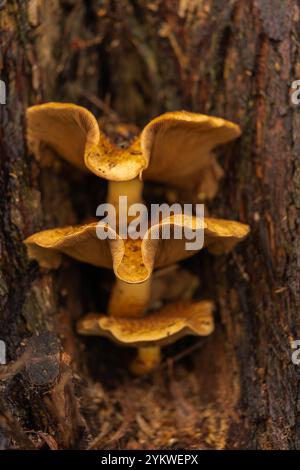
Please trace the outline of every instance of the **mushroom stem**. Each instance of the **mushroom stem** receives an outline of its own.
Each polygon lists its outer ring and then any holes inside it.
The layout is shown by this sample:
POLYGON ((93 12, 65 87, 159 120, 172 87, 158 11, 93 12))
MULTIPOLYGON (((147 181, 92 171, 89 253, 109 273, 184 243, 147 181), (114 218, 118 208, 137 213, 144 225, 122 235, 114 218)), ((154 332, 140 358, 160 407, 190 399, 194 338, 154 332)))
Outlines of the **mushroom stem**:
POLYGON ((151 346, 146 347, 140 347, 137 354, 136 358, 132 362, 130 366, 130 371, 135 375, 142 375, 152 370, 160 364, 161 358, 161 348, 158 346, 151 346))
MULTIPOLYGON (((151 282, 148 280, 140 284, 133 284, 127 283, 119 279, 116 279, 109 301, 108 311, 109 315, 120 317, 138 317, 144 314, 150 298, 151 282)), ((120 202, 119 198, 122 196, 127 196, 127 208, 132 204, 141 202, 142 198, 143 182, 138 178, 128 181, 110 181, 108 187, 108 194, 107 199, 109 203, 113 204, 116 210, 117 219, 119 219, 120 202)))
POLYGON ((149 303, 151 287, 151 281, 149 280, 139 284, 130 284, 116 278, 109 302, 108 311, 109 315, 126 318, 135 317, 139 317, 143 315, 149 303))
MULTIPOLYGON (((128 283, 116 278, 111 294, 108 307, 108 314, 115 317, 132 318, 142 316, 145 312, 149 303, 151 290, 151 278, 142 283, 134 284, 128 283)), ((118 224, 119 227, 120 196, 127 196, 127 209, 132 204, 142 202, 143 183, 138 177, 130 181, 121 182, 117 181, 110 181, 108 187, 107 201, 115 207, 118 224)), ((138 348, 137 356, 131 365, 130 369, 135 375, 140 375, 150 371, 160 362, 161 354, 160 346, 138 348)))
POLYGON ((127 208, 132 204, 141 202, 142 200, 143 182, 138 178, 134 179, 129 181, 109 181, 108 186, 107 202, 111 204, 115 207, 116 211, 117 219, 118 221, 119 211, 119 198, 122 196, 127 196, 127 208))

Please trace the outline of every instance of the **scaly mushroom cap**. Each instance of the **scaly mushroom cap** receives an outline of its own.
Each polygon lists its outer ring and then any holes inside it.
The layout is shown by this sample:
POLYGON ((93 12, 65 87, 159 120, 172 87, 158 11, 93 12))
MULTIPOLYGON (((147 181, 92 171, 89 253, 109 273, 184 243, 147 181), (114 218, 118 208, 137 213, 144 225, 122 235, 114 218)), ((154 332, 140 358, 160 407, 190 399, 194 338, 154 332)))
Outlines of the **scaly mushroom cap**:
POLYGON ((212 333, 214 328, 213 315, 213 303, 209 301, 188 301, 170 304, 155 312, 139 318, 120 318, 95 314, 90 314, 79 320, 77 324, 77 329, 78 333, 83 335, 104 336, 128 346, 141 347, 155 345, 164 346, 162 345, 169 344, 186 335, 193 335, 206 336, 212 333))
POLYGON ((27 112, 27 134, 29 147, 34 153, 39 154, 40 145, 45 144, 51 147, 63 158, 82 169, 88 169, 96 175, 112 181, 126 181, 142 175, 146 179, 165 183, 178 187, 193 187, 200 182, 202 190, 208 197, 212 197, 216 191, 218 181, 222 174, 222 170, 212 153, 213 149, 220 144, 224 144, 240 136, 240 130, 239 126, 223 119, 184 111, 179 111, 166 113, 152 120, 143 130, 139 138, 134 141, 128 148, 122 149, 112 144, 100 129, 94 116, 86 109, 77 105, 60 103, 47 103, 29 108, 27 112))
POLYGON ((100 267, 113 268, 116 276, 123 281, 130 283, 136 283, 143 282, 149 278, 154 268, 166 266, 191 256, 202 248, 195 248, 195 250, 186 250, 186 242, 192 242, 184 237, 188 229, 196 231, 204 229, 204 247, 217 254, 228 251, 247 236, 250 228, 246 225, 238 222, 219 219, 207 218, 203 219, 192 216, 175 215, 164 219, 157 225, 151 226, 142 239, 135 240, 129 239, 124 240, 106 224, 98 223, 72 227, 59 228, 42 231, 31 236, 25 240, 28 250, 29 257, 37 260, 42 267, 53 268, 59 267, 61 252, 80 261, 100 267), (165 239, 160 238, 164 227, 170 227, 171 235, 176 228, 182 228, 182 239, 165 239), (96 229, 98 225, 106 228, 111 238, 102 240, 97 237, 96 229), (152 234, 156 234, 159 238, 153 240, 152 234))

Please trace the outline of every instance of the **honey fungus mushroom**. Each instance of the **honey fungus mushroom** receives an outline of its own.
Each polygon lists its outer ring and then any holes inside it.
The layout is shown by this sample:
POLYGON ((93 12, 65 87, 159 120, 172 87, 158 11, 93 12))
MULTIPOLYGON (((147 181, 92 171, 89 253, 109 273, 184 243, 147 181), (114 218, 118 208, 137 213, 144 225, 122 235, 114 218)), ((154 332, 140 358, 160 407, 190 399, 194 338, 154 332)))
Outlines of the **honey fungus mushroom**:
POLYGON ((176 302, 169 304, 155 312, 139 318, 119 318, 96 314, 88 314, 83 319, 79 320, 77 329, 80 334, 106 337, 118 343, 138 348, 138 353, 137 357, 131 366, 131 370, 137 375, 150 371, 154 365, 160 363, 160 348, 187 335, 207 336, 212 333, 214 326, 213 318, 212 314, 214 305, 209 301, 187 301, 183 302, 176 302))
POLYGON ((43 145, 48 145, 61 157, 83 170, 87 169, 96 175, 109 181, 108 200, 115 201, 119 194, 127 195, 129 200, 137 202, 141 201, 142 187, 141 179, 159 182, 181 188, 198 188, 203 194, 203 198, 212 198, 216 193, 219 180, 223 172, 212 151, 219 145, 226 144, 240 135, 240 129, 238 125, 221 118, 183 111, 168 112, 155 118, 146 125, 139 136, 126 148, 121 148, 113 144, 99 127, 96 118, 87 109, 73 104, 63 103, 47 103, 30 107, 27 112, 27 137, 29 148, 40 158, 43 145))
MULTIPOLYGON (((72 104, 48 103, 29 108, 27 115, 27 135, 29 148, 41 159, 44 145, 48 146, 64 159, 84 170, 88 169, 98 176, 108 180, 108 201, 118 209, 119 196, 127 196, 129 205, 142 201, 143 178, 147 180, 156 181, 179 187, 200 188, 205 197, 212 197, 216 192, 219 178, 222 172, 212 152, 217 145, 226 143, 239 136, 240 130, 237 125, 219 118, 181 111, 167 113, 152 120, 126 149, 115 146, 100 129, 94 116, 86 109, 72 104)), ((114 240, 102 242, 95 238, 96 227, 91 224, 87 226, 69 227, 35 234, 26 241, 30 254, 43 264, 58 265, 60 251, 82 261, 101 266, 113 268, 117 279, 110 298, 108 313, 115 317, 140 317, 146 311, 149 299, 151 286, 151 274, 154 266, 160 267, 184 258, 193 254, 184 250, 184 241, 173 243, 155 240, 150 242, 147 238, 138 241, 124 240, 117 233, 114 240)), ((211 249, 230 246, 244 237, 248 228, 239 223, 240 233, 235 222, 206 220, 206 240, 211 249), (218 227, 210 232, 214 222, 218 227)), ((149 367, 151 355, 154 363, 159 355, 159 349, 152 348, 152 354, 140 355, 146 358, 149 367)), ((167 224, 176 225, 173 221, 163 221, 167 224)), ((193 217, 191 223, 197 225, 197 220, 193 217)))
MULTIPOLYGON (((142 240, 123 239, 106 224, 106 228, 112 237, 101 241, 97 236, 96 229, 101 222, 81 226, 47 230, 34 234, 25 240, 30 258, 36 259, 42 267, 57 268, 61 260, 61 254, 65 254, 80 261, 102 267, 113 269, 116 276, 121 282, 113 291, 109 304, 108 312, 111 317, 109 323, 103 322, 103 316, 99 315, 99 321, 96 328, 91 328, 90 315, 79 322, 79 333, 90 335, 91 331, 102 336, 109 330, 109 335, 118 341, 128 345, 132 339, 133 344, 140 343, 138 356, 131 369, 136 373, 145 372, 156 366, 160 359, 160 344, 164 333, 169 342, 178 338, 178 332, 183 330, 185 335, 190 333, 187 323, 191 324, 191 319, 194 315, 193 323, 197 325, 203 311, 201 303, 191 304, 183 315, 184 308, 174 305, 165 311, 152 313, 149 321, 143 315, 147 309, 150 295, 152 271, 156 268, 162 268, 193 255, 199 248, 194 251, 187 251, 185 247, 186 238, 178 239, 153 239, 150 233, 161 232, 162 227, 168 225, 172 230, 176 227, 187 228, 194 230, 204 230, 204 247, 214 253, 223 253, 229 251, 248 234, 248 226, 238 222, 209 218, 201 219, 194 216, 176 215, 164 219, 157 225, 149 228, 142 240), (160 331, 159 338, 149 332, 148 341, 142 338, 138 342, 137 338, 140 333, 156 322, 156 333, 160 331), (131 322, 131 336, 127 334, 129 322, 131 322), (119 334, 123 326, 125 334, 119 334)), ((210 334, 212 327, 205 329, 194 328, 193 334, 210 334)), ((209 311, 206 303, 205 311, 207 320, 212 326, 212 303, 209 311)))

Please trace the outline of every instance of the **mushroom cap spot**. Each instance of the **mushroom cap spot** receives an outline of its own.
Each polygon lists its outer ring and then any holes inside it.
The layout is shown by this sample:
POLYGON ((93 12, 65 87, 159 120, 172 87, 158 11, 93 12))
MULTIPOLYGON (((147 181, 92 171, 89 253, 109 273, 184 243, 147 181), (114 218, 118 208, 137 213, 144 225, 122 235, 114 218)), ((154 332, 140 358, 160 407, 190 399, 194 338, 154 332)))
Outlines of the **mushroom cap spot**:
POLYGON ((27 246, 29 257, 35 259, 44 267, 53 268, 58 266, 61 252, 79 261, 91 264, 99 267, 112 268, 119 279, 129 283, 140 283, 145 281, 151 276, 153 269, 169 265, 193 255, 202 248, 196 248, 187 252, 185 244, 188 240, 184 237, 186 228, 195 230, 204 229, 204 247, 217 254, 227 252, 246 237, 249 232, 249 227, 239 222, 208 218, 202 219, 192 216, 175 215, 171 217, 164 218, 159 224, 150 227, 142 240, 123 239, 110 227, 100 222, 74 227, 57 228, 36 233, 24 241, 27 246), (170 234, 177 227, 183 230, 183 239, 161 239, 162 228, 170 228, 170 234), (103 226, 109 233, 110 239, 101 240, 97 237, 96 226, 103 226), (158 239, 151 238, 152 233, 158 235, 158 239))
POLYGON ((98 176, 113 181, 129 181, 139 176, 146 165, 146 160, 142 153, 140 145, 140 140, 136 139, 128 148, 121 149, 114 145, 101 133, 99 144, 93 146, 86 150, 84 160, 87 168, 92 172, 98 176))
POLYGON ((155 312, 139 318, 120 318, 102 315, 90 314, 78 321, 77 328, 78 333, 85 335, 96 335, 108 337, 119 343, 134 347, 149 346, 154 344, 161 345, 169 344, 184 336, 189 335, 207 336, 212 333, 214 329, 213 312, 214 304, 210 301, 184 301, 170 304, 155 312))
MULTIPOLYGON (((179 187, 189 187, 193 186, 207 175, 204 170, 213 165, 212 150, 217 146, 238 138, 241 132, 238 125, 220 118, 216 117, 183 111, 175 111, 166 113, 152 120, 143 130, 141 136, 141 145, 143 153, 147 160, 147 167, 142 174, 145 179, 166 183, 179 187)), ((221 176, 220 171, 209 176, 217 179, 221 176)))
POLYGON ((39 156, 41 144, 45 144, 51 148, 63 159, 83 170, 89 170, 98 176, 112 181, 125 181, 133 179, 140 174, 146 164, 146 160, 143 156, 140 145, 140 140, 136 139, 128 148, 122 149, 112 144, 100 129, 97 121, 93 114, 83 107, 67 103, 48 103, 27 108, 27 137, 29 149, 39 156))

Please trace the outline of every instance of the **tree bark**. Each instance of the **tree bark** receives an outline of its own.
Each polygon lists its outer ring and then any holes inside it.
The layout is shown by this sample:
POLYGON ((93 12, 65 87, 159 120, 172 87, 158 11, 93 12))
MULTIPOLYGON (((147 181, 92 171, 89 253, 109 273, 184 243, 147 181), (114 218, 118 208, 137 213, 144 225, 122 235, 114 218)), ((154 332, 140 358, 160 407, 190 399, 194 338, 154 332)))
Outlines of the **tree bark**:
POLYGON ((158 0, 78 1, 12 0, 0 2, 1 28, 0 78, 7 83, 7 105, 0 105, 0 143, 1 147, 0 188, 0 338, 6 342, 9 362, 2 374, 0 411, 1 447, 6 448, 75 447, 168 448, 300 449, 299 414, 299 368, 291 362, 291 341, 300 338, 299 233, 300 219, 299 109, 290 100, 290 84, 300 76, 299 37, 300 6, 296 0, 158 0), (136 380, 127 373, 123 351, 103 340, 77 338, 73 323, 82 314, 93 308, 105 309, 105 297, 111 279, 107 273, 67 260, 58 272, 44 271, 28 260, 22 242, 25 237, 43 228, 82 222, 95 215, 95 209, 105 190, 105 185, 92 176, 83 176, 61 161, 45 168, 26 152, 24 111, 28 105, 51 100, 78 103, 88 108, 104 121, 133 123, 141 127, 152 117, 165 111, 183 109, 220 116, 240 124, 243 132, 238 142, 217 152, 225 174, 217 197, 209 205, 210 213, 219 217, 239 220, 251 225, 251 236, 232 253, 217 259, 202 252, 185 265, 201 279, 201 296, 217 301, 216 332, 201 344, 201 348, 186 356, 195 340, 185 340, 166 350, 169 365, 148 378, 136 380))

